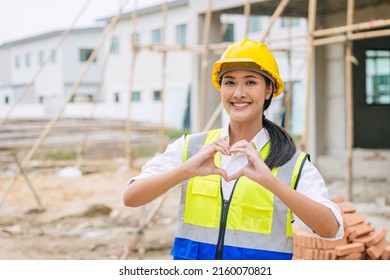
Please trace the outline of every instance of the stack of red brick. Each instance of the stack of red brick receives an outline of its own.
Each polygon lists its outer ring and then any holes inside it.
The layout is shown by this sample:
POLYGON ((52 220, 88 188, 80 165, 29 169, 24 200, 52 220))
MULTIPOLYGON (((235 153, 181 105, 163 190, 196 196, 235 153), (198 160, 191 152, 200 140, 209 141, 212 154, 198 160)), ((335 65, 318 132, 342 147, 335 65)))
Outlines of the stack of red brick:
POLYGON ((344 236, 342 240, 333 241, 322 239, 314 236, 297 227, 293 228, 294 240, 294 255, 293 259, 300 260, 381 260, 390 260, 390 242, 386 239, 387 231, 385 228, 375 229, 370 222, 362 215, 357 212, 354 205, 350 202, 346 200, 344 195, 331 199, 339 205, 344 219, 344 236))

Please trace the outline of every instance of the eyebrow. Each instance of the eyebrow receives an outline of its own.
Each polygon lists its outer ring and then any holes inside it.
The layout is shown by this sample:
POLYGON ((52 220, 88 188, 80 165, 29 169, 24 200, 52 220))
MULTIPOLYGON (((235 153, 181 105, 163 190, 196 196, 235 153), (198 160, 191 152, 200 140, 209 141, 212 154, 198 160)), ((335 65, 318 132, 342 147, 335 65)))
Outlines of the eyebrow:
MULTIPOLYGON (((244 79, 251 78, 259 79, 257 76, 253 75, 247 75, 243 77, 244 79)), ((228 76, 223 76, 223 79, 227 78, 232 79, 236 79, 236 77, 227 75, 228 76)))

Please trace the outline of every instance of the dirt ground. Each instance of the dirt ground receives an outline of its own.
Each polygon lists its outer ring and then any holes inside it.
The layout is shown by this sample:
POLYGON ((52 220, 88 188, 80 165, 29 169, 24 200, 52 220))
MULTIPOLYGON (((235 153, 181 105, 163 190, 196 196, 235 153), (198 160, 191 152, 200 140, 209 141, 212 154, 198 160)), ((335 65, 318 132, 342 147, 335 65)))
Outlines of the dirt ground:
MULTIPOLYGON (((31 173, 29 177, 45 210, 39 211, 36 201, 22 176, 10 187, 10 178, 0 178, 0 259, 24 260, 57 260, 81 260, 86 259, 90 260, 127 259, 171 259, 169 254, 176 226, 176 218, 179 200, 179 188, 174 189, 164 200, 159 199, 143 207, 135 208, 125 208, 122 203, 122 196, 127 180, 138 171, 120 171, 124 168, 118 168, 117 170, 87 174, 80 177, 64 177, 51 173, 31 173), (143 232, 139 230, 139 224, 149 219, 148 215, 154 217, 143 232), (154 209, 158 209, 155 215, 151 215, 154 209), (141 242, 137 242, 138 237, 142 237, 141 242), (136 235, 139 231, 143 235, 136 235)), ((378 205, 381 201, 372 201, 365 203, 359 202, 357 206, 358 210, 369 218, 376 227, 385 227, 390 231, 390 213, 388 205, 378 205)), ((343 194, 342 188, 336 184, 330 184, 330 193, 336 195, 343 194)))
POLYGON ((27 259, 51 260, 84 259, 92 260, 105 259, 136 259, 140 258, 151 259, 171 259, 169 254, 173 237, 176 227, 176 217, 179 194, 179 190, 174 190, 163 200, 159 199, 143 207, 135 208, 125 208, 122 203, 122 197, 127 180, 137 171, 113 171, 85 175, 74 178, 62 177, 55 174, 34 174, 28 175, 45 211, 39 211, 37 202, 25 181, 21 176, 9 191, 10 178, 0 178, 0 197, 3 202, 0 211, 0 259, 10 259, 14 260, 27 259), (160 203, 162 203, 151 222, 145 229, 141 238, 142 242, 136 242, 138 227, 144 218, 160 203))

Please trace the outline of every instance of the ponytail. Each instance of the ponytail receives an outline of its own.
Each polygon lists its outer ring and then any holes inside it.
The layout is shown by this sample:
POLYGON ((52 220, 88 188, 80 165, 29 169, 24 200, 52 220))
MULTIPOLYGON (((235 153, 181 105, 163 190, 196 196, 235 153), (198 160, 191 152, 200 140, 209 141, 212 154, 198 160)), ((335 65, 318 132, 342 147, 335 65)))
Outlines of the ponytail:
POLYGON ((284 164, 291 159, 296 151, 296 146, 292 138, 286 130, 278 125, 267 119, 263 116, 263 126, 267 131, 270 137, 271 146, 269 155, 265 161, 266 165, 271 169, 275 167, 278 167, 284 164))

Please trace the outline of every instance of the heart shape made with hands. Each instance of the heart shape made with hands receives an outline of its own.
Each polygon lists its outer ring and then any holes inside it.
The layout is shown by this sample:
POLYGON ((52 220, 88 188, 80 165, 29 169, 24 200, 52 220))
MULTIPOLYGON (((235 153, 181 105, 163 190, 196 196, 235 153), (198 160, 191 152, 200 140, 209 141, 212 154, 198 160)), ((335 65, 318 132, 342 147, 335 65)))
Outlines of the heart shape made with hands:
POLYGON ((222 164, 221 168, 225 170, 228 176, 230 176, 234 174, 243 168, 248 164, 248 160, 246 155, 243 153, 237 153, 237 154, 230 156, 223 156, 222 164))

